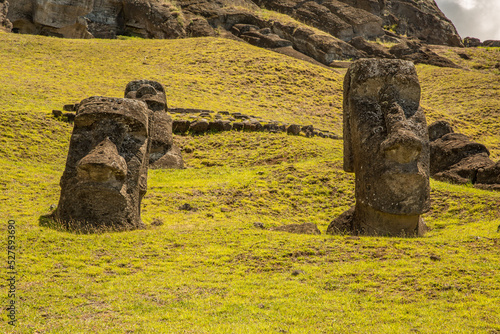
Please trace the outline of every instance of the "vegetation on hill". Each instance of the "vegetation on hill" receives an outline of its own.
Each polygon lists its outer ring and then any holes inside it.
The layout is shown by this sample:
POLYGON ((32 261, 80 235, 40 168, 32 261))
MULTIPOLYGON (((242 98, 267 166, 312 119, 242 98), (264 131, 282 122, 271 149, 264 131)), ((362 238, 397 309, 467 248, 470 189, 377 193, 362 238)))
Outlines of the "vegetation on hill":
MULTIPOLYGON (((213 38, 174 40, 70 40, 0 33, 1 76, 3 81, 0 93, 0 182, 2 247, 6 250, 7 220, 16 220, 18 247, 17 305, 18 327, 8 326, 3 312, 0 333, 330 333, 470 332, 491 333, 500 332, 500 272, 499 193, 432 181, 432 210, 423 217, 432 229, 424 238, 406 239, 401 238, 297 235, 260 229, 253 224, 259 222, 266 227, 313 221, 323 233, 331 220, 354 203, 353 176, 342 171, 342 140, 288 136, 283 134, 230 132, 200 136, 175 136, 176 143, 191 153, 184 152, 187 170, 149 170, 148 191, 143 204, 143 218, 149 229, 131 232, 82 235, 58 231, 38 224, 58 201, 60 176, 63 170, 72 126, 53 118, 50 111, 93 95, 122 96, 126 83, 143 77, 165 84, 170 107, 196 108, 244 113, 270 119, 320 127, 341 135, 342 73, 233 41, 213 38), (178 210, 186 202, 197 210, 178 210)), ((500 155, 498 132, 498 74, 480 69, 446 69, 418 65, 423 90, 422 104, 430 121, 445 117, 459 130, 490 146, 495 159, 500 155)), ((8 305, 5 282, 0 295, 0 305, 8 305)), ((484 50, 494 56, 498 49, 484 50)))
POLYGON ((500 160, 500 121, 500 100, 497 96, 500 96, 500 48, 449 48, 435 47, 435 51, 457 63, 462 69, 437 68, 428 66, 419 66, 418 70, 423 91, 422 98, 422 105, 430 109, 427 114, 430 120, 442 118, 450 120, 456 131, 466 134, 475 140, 486 145, 490 151, 493 160, 500 160), (465 60, 458 55, 467 55, 471 59, 465 60))

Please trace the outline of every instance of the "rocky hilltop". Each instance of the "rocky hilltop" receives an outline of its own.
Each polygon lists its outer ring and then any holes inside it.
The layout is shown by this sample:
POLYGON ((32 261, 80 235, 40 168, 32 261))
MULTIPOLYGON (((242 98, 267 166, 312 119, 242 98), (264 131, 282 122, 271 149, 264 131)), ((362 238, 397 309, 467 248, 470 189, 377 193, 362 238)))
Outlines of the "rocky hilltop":
POLYGON ((12 25, 11 23, 7 18, 7 16, 9 4, 6 0, 0 0, 0 30, 6 31, 10 31, 12 29, 12 25))
MULTIPOLYGON (((419 62, 426 62, 435 56, 421 46, 431 44, 451 46, 462 46, 462 41, 451 21, 447 19, 432 0, 323 0, 309 1, 287 0, 83 0, 16 0, 11 3, 5 21, 10 20, 13 32, 36 34, 72 38, 114 38, 118 35, 139 36, 145 38, 177 38, 207 36, 219 36, 242 39, 254 45, 287 53, 299 52, 327 65, 336 60, 375 56, 385 58, 404 58, 419 62), (376 39, 401 45, 394 50, 370 42, 376 39), (407 44, 409 38, 412 44, 407 44)), ((4 0, 0 4, 0 23, 2 19, 2 12, 7 12, 8 3, 4 0)))

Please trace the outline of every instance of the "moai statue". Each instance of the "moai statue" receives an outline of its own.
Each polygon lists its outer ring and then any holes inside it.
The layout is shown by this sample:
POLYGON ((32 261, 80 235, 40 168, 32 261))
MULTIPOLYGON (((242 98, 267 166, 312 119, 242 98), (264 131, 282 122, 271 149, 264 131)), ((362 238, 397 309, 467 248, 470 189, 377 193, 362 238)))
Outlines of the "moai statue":
POLYGON ((101 97, 91 97, 81 101, 76 115, 67 158, 66 167, 60 182, 61 190, 59 204, 55 213, 55 219, 68 229, 89 232, 111 230, 130 230, 140 228, 144 226, 141 220, 141 201, 147 190, 147 177, 150 142, 150 112, 146 103, 137 100, 101 97))
POLYGON ((148 80, 137 80, 127 84, 125 91, 125 98, 137 99, 146 102, 153 115, 153 124, 151 138, 151 149, 149 162, 152 169, 161 168, 168 168, 177 169, 184 168, 183 161, 180 149, 173 145, 172 124, 172 119, 167 113, 167 102, 164 88, 159 82, 148 80))
POLYGON ((340 233, 344 232, 367 235, 410 236, 422 236, 427 229, 420 215, 430 209, 429 164, 429 141, 425 115, 419 104, 421 91, 416 71, 412 62, 400 60, 372 59, 362 59, 351 65, 344 79, 343 126, 344 152, 344 171, 355 173, 355 206, 341 215, 329 225, 327 233, 340 233))

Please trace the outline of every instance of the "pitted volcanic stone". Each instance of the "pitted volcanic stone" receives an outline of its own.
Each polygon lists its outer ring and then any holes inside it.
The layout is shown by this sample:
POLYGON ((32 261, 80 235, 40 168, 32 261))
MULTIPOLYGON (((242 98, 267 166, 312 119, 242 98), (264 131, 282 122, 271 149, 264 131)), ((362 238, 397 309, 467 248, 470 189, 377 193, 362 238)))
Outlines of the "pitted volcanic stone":
POLYGON ((149 154, 149 136, 151 132, 148 107, 145 103, 138 100, 110 98, 97 96, 86 99, 81 102, 75 118, 65 170, 60 182, 61 194, 55 217, 65 228, 86 232, 94 232, 106 230, 129 230, 143 227, 140 214, 141 201, 147 189, 147 177, 149 154))
POLYGON ((355 62, 350 67, 344 79, 344 171, 355 173, 355 190, 356 204, 353 212, 342 216, 332 222, 328 229, 331 234, 350 227, 350 232, 373 235, 420 235, 426 231, 420 215, 430 208, 429 166, 429 143, 425 115, 419 105, 420 95, 420 86, 414 65, 409 61, 380 59, 364 59, 355 62))

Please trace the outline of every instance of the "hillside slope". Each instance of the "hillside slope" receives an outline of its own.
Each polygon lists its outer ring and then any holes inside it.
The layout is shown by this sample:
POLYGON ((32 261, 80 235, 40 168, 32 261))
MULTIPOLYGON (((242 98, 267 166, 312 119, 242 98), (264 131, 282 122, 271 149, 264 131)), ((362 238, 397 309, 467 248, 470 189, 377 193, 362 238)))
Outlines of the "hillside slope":
MULTIPOLYGON (((124 333, 239 333, 424 332, 494 332, 500 330, 499 236, 497 232, 500 194, 432 181, 432 209, 424 216, 432 231, 424 238, 413 239, 366 237, 293 235, 254 227, 258 221, 266 227, 313 221, 323 233, 331 220, 353 204, 354 177, 342 171, 342 141, 280 134, 235 132, 197 136, 175 136, 176 143, 185 150, 186 170, 150 170, 142 216, 149 229, 134 232, 77 235, 42 226, 59 196, 59 179, 63 170, 72 125, 53 118, 50 111, 92 95, 122 96, 126 82, 145 77, 165 84, 170 107, 186 107, 253 114, 264 118, 315 125, 341 135, 342 73, 230 40, 213 38, 173 40, 71 40, 0 33, 3 87, 0 91, 0 143, 1 234, 6 235, 8 219, 16 220, 18 248, 17 305, 18 326, 14 330, 4 321, 0 322, 1 333, 124 333), (185 203, 190 203, 197 211, 178 210, 185 203)), ((423 88, 422 102, 429 120, 449 118, 457 129, 489 144, 496 159, 499 155, 496 115, 485 112, 500 110, 497 99, 499 86, 496 71, 444 69, 419 64, 418 69, 423 88)), ((478 53, 498 59, 498 49, 483 50, 478 53)), ((9 300, 3 284, 0 302, 6 306, 9 300)))
POLYGON ((405 41, 416 40, 425 45, 433 44, 459 47, 464 45, 455 28, 432 0, 377 1, 373 0, 318 0, 314 1, 248 0, 229 1, 225 0, 115 0, 92 1, 54 0, 39 2, 31 0, 18 0, 11 3, 7 16, 13 32, 72 38, 115 38, 119 35, 138 36, 143 38, 170 39, 193 37, 210 37, 219 36, 244 41, 260 47, 276 50, 286 48, 291 54, 300 52, 328 66, 335 60, 355 59, 366 57, 401 58, 441 66, 456 67, 453 63, 440 59, 419 44, 408 47, 405 41), (377 40, 401 44, 396 51, 366 42, 377 40))
POLYGON ((246 23, 259 13, 261 7, 287 14, 308 25, 313 26, 347 42, 357 36, 372 38, 384 36, 382 28, 387 27, 399 35, 419 39, 428 44, 461 46, 461 39, 452 23, 440 10, 434 1, 430 0, 377 1, 373 0, 318 0, 312 1, 282 0, 195 0, 141 0, 67 1, 53 0, 42 2, 37 2, 30 0, 18 0, 12 3, 8 17, 17 31, 79 38, 92 36, 109 38, 117 34, 130 33, 144 34, 157 38, 172 38, 185 37, 191 34, 212 34, 214 28, 223 27, 229 30, 233 24, 246 23))

